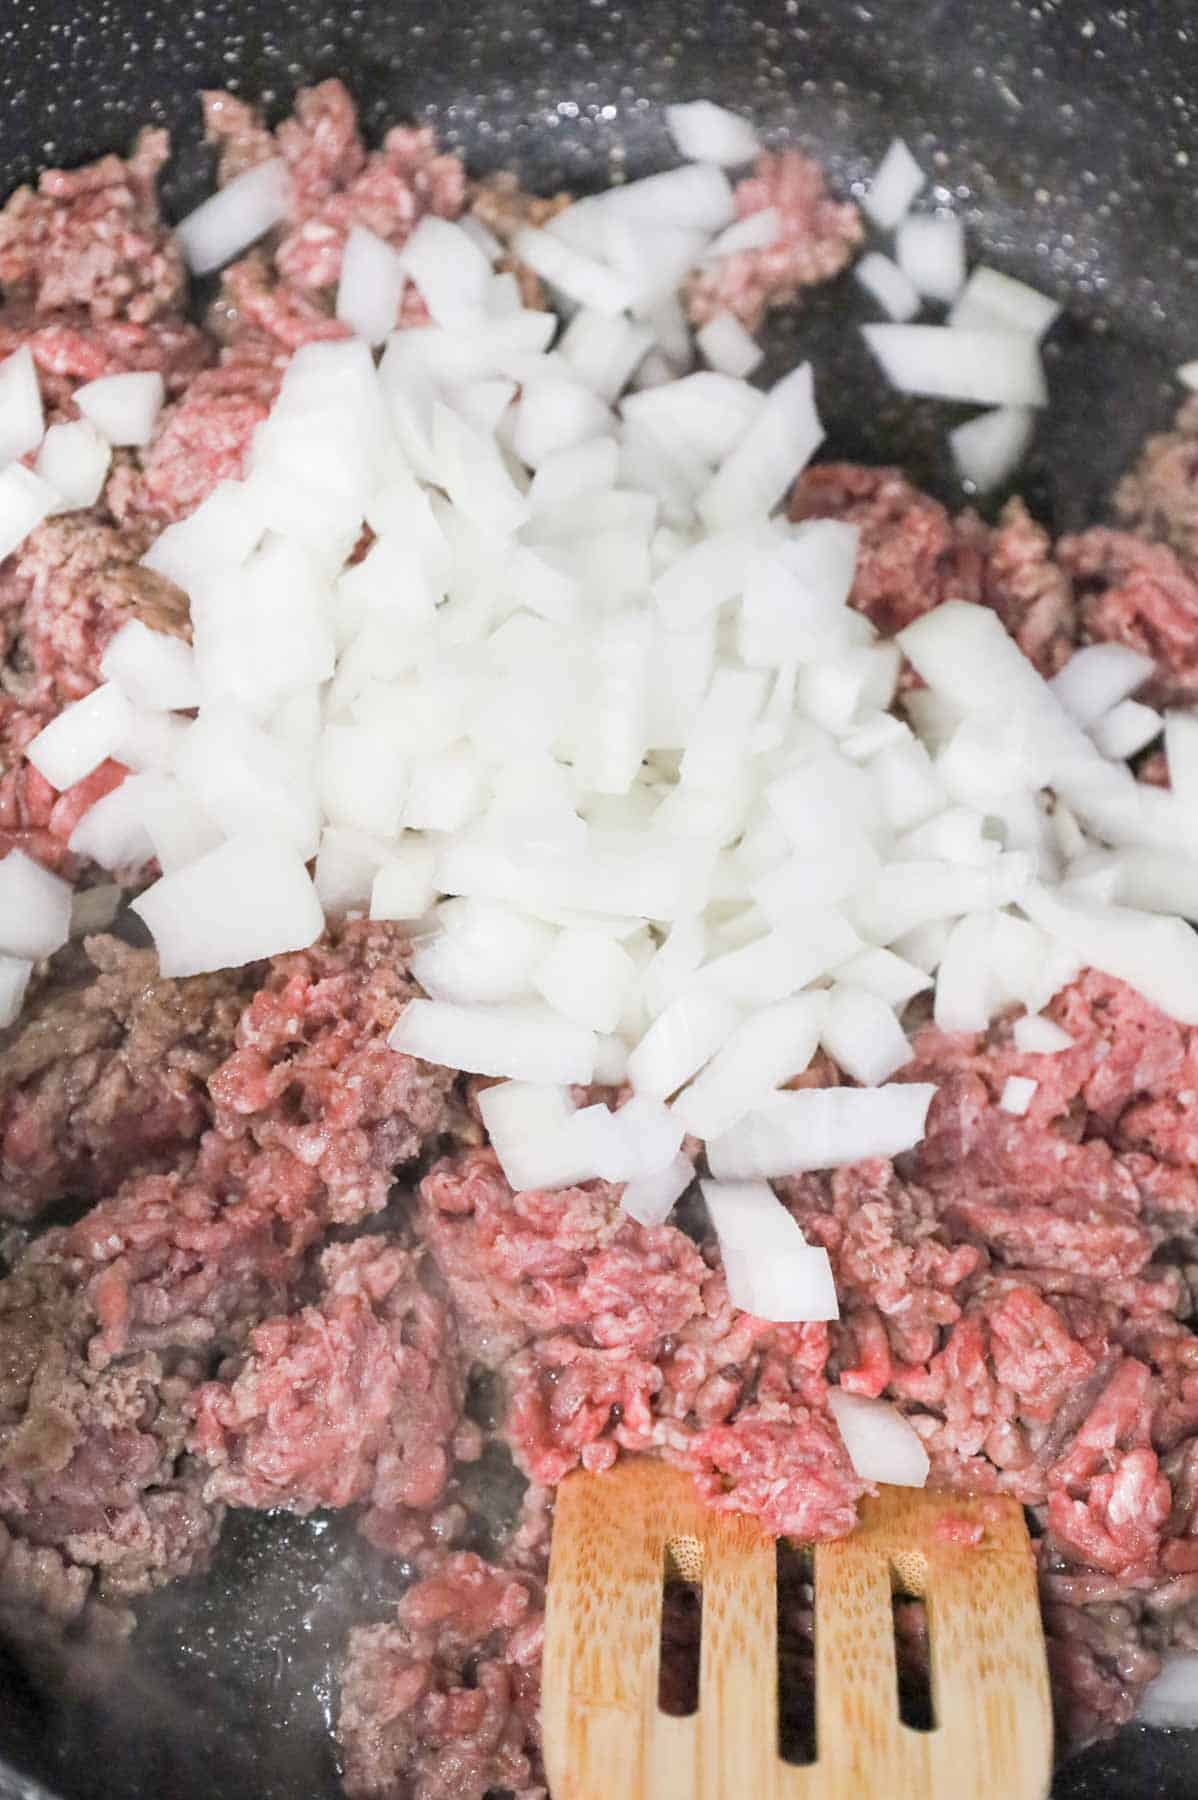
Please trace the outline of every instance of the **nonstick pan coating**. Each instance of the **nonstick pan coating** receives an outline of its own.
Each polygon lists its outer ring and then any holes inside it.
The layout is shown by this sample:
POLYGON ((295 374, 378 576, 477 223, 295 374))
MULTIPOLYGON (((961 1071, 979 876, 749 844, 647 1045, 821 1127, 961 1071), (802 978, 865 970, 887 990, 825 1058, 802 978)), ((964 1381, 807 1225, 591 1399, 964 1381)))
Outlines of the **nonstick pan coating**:
MULTIPOLYGON (((862 181, 893 133, 902 132, 967 222, 973 252, 1058 293, 1070 306, 1048 349, 1053 401, 1020 484, 1038 515, 1056 531, 1101 515, 1104 494, 1146 433, 1165 424, 1177 400, 1174 365, 1197 354, 1198 15, 1182 0, 1118 7, 1092 0, 773 0, 759 5, 587 0, 442 0, 428 8, 396 0, 205 0, 0 0, 0 195, 53 162, 70 164, 127 144, 146 120, 170 126, 179 151, 166 190, 171 210, 183 212, 210 180, 194 95, 203 86, 231 86, 281 112, 298 84, 337 73, 357 94, 368 131, 400 118, 427 119, 476 171, 514 165, 530 187, 590 189, 669 160, 661 104, 705 94, 752 114, 770 141, 794 140, 816 151, 842 189, 862 181)), ((362 1544, 345 1520, 233 1516, 210 1575, 150 1599, 131 1643, 86 1656, 0 1649, 0 1800, 194 1800, 219 1794, 253 1800, 334 1800, 339 1792, 330 1737, 335 1654, 349 1616, 385 1616, 405 1577, 362 1544)), ((819 291, 799 317, 778 326, 771 347, 775 367, 811 355, 833 455, 902 462, 946 499, 959 501, 942 449, 947 410, 889 398, 846 322, 865 315, 851 278, 819 291)), ((1198 1739, 1132 1729, 1066 1765, 1053 1788, 1057 1800, 1181 1800, 1198 1794, 1198 1739)), ((514 1501, 510 1474, 495 1462, 479 1485, 484 1510, 499 1526, 514 1501)))

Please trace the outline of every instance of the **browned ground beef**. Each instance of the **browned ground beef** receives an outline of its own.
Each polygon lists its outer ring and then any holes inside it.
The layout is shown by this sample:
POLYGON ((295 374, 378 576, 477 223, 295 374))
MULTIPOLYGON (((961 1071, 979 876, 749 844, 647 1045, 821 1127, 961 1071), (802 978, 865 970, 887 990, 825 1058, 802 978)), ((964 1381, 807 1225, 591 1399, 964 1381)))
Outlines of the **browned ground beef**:
POLYGON ((48 1202, 67 1196, 96 1199, 138 1168, 169 1165, 211 1120, 207 1079, 231 1051, 236 1023, 256 981, 253 969, 176 981, 159 979, 153 952, 135 950, 105 935, 86 941, 88 968, 82 980, 44 986, 0 1043, 0 1211, 13 1218, 29 1218, 48 1202))
MULTIPOLYGON (((804 1537, 848 1531, 861 1490, 826 1409, 827 1383, 894 1399, 924 1438, 938 1483, 1015 1495, 1033 1515, 1063 1744, 1083 1741, 1127 1719, 1163 1648, 1198 1645, 1198 1348, 1191 1281, 1198 1210, 1198 1040, 1117 983, 1086 972, 1051 1005, 1075 1046, 1050 1061, 1019 1056, 1006 1018, 977 1038, 919 1030, 910 1077, 939 1083, 925 1142, 910 1156, 782 1183, 783 1198, 833 1262, 843 1315, 834 1326, 772 1326, 733 1309, 701 1214, 649 1231, 625 1217, 609 1184, 513 1195, 451 1075, 389 1050, 386 1038, 414 989, 399 929, 357 920, 334 927, 314 948, 237 975, 162 982, 149 955, 102 937, 43 971, 26 1014, 0 1045, 0 1211, 25 1220, 50 1203, 91 1204, 33 1240, 0 1286, 0 1609, 22 1604, 71 1622, 205 1563, 226 1507, 357 1507, 367 1535, 419 1573, 393 1619, 352 1630, 343 1672, 339 1731, 349 1792, 377 1800, 465 1800, 541 1793, 536 1720, 542 1595, 553 1484, 577 1464, 601 1471, 623 1452, 656 1451, 690 1470, 708 1501, 804 1537), (469 1551, 471 1481, 489 1453, 467 1396, 483 1371, 495 1398, 488 1429, 531 1480, 522 1516, 493 1563, 469 1551), (1039 1082, 1024 1118, 996 1104, 1008 1076, 1039 1082), (385 1206, 397 1169, 423 1176, 401 1204, 385 1206)), ((71 417, 77 384, 125 368, 161 369, 170 400, 149 447, 119 454, 97 508, 43 525, 0 568, 0 841, 78 875, 65 843, 82 811, 126 774, 113 762, 59 795, 23 760, 24 745, 61 706, 95 686, 104 645, 127 617, 186 633, 182 597, 136 565, 151 537, 244 463, 294 346, 344 332, 332 309, 344 241, 357 222, 399 246, 422 215, 475 212, 502 238, 567 202, 534 200, 505 176, 474 185, 424 130, 397 129, 368 151, 342 85, 325 81, 273 133, 236 97, 204 97, 223 180, 276 153, 290 165, 295 205, 280 233, 226 270, 205 331, 187 320, 184 276, 153 192, 164 141, 16 194, 0 216, 0 353, 29 344, 51 416, 71 417)), ((822 464, 797 483, 791 516, 851 519, 862 535, 853 602, 888 633, 952 596, 986 602, 1045 674, 1091 638, 1129 642, 1155 657, 1159 700, 1198 693, 1198 402, 1172 434, 1152 440, 1115 498, 1126 529, 1095 528, 1055 546, 1017 501, 992 526, 922 495, 896 470, 822 464)), ((814 164, 789 151, 764 158, 736 190, 740 214, 776 205, 783 239, 696 281, 688 298, 696 318, 728 306, 750 322, 841 268, 860 234, 856 210, 829 197, 814 164)), ((799 1676, 810 1664, 811 1590, 801 1569, 784 1589, 784 1656, 799 1676)), ((912 1607, 899 1620, 906 1667, 926 1660, 926 1620, 912 1607)), ((842 1079, 822 1056, 803 1081, 842 1079)))

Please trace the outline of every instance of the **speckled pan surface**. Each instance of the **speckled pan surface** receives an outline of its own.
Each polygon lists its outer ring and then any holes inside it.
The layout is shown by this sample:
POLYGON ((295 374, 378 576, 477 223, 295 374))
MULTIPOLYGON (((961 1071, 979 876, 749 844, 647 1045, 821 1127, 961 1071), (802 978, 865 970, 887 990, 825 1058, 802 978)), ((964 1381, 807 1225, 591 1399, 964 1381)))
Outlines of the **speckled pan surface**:
MULTIPOLYGON (((1059 530, 1100 514, 1103 494, 1146 432, 1165 421, 1176 402, 1173 366, 1198 353, 1198 10, 1181 0, 1116 7, 1082 0, 774 0, 754 6, 656 0, 479 0, 418 5, 409 0, 275 0, 0 0, 0 193, 54 162, 71 163, 125 144, 146 119, 171 126, 179 149, 168 200, 181 213, 207 182, 195 90, 225 84, 281 108, 300 82, 339 73, 354 87, 371 130, 400 117, 428 119, 476 170, 513 164, 533 187, 593 187, 668 159, 661 104, 704 93, 753 114, 769 141, 795 139, 817 151, 846 190, 861 181, 894 131, 902 131, 967 221, 975 252, 1060 293, 1070 306, 1049 347, 1053 400, 1023 484, 1038 514, 1059 530)), ((87 1800, 191 1800, 222 1793, 252 1800, 333 1800, 338 1791, 329 1738, 332 1660, 347 1614, 383 1616, 401 1583, 339 1520, 235 1519, 209 1577, 154 1599, 132 1644, 91 1661, 27 1663, 0 1649, 0 1795, 87 1800)), ((854 284, 841 280, 775 333, 772 349, 779 367, 801 352, 814 358, 833 453, 905 462, 947 497, 957 498, 941 447, 947 411, 888 400, 847 322, 860 314, 854 284)), ((1176 1800, 1198 1794, 1198 1746, 1187 1738, 1132 1732, 1063 1769, 1053 1793, 1061 1800, 1176 1800)), ((511 1502, 496 1471, 487 1506, 497 1519, 511 1502)))

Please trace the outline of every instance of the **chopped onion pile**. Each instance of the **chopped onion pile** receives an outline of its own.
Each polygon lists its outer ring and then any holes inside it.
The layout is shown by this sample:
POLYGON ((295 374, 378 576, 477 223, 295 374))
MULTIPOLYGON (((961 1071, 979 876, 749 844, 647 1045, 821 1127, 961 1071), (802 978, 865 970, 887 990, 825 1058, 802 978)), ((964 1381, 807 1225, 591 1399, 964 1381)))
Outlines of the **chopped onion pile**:
POLYGON ((962 484, 969 493, 984 494, 1004 484, 1022 460, 1034 432, 1034 410, 1048 402, 1038 345, 1061 311, 1060 304, 1018 280, 980 265, 967 278, 962 222, 951 214, 915 215, 908 212, 927 179, 906 144, 895 139, 879 167, 861 204, 878 229, 894 233, 895 260, 874 249, 857 261, 855 276, 892 323, 862 328, 867 343, 891 384, 904 392, 991 407, 947 433, 951 454, 962 484), (944 325, 912 324, 924 300, 949 307, 944 325))
MULTIPOLYGON (((1018 1050, 1043 1057, 1070 1046, 1042 1009, 1085 962, 1124 978, 1187 1024, 1198 1016, 1198 748, 1198 718, 1172 713, 1164 723, 1173 790, 1138 785, 1124 762, 1163 722, 1133 697, 1148 662, 1117 646, 1085 648, 1046 684, 986 608, 947 603, 886 642, 851 605, 856 529, 834 520, 790 524, 777 508, 823 437, 808 365, 761 391, 744 380, 758 351, 727 314, 698 334, 709 368, 695 372, 676 291, 689 269, 777 233, 777 216, 736 219, 726 165, 756 147, 744 124, 702 103, 670 119, 689 165, 575 204, 516 245, 573 313, 521 310, 486 233, 427 218, 399 252, 358 230, 344 262, 337 312, 358 335, 297 351, 239 482, 226 481, 154 542, 144 560, 189 595, 192 645, 129 622, 105 649, 102 687, 62 712, 29 746, 30 761, 60 790, 112 757, 131 772, 79 821, 70 847, 115 872, 156 859, 162 872, 135 903, 169 976, 233 966, 312 943, 327 916, 353 911, 409 925, 421 996, 404 1010, 390 1042, 406 1053, 492 1079, 479 1104, 502 1166, 517 1189, 607 1179, 643 1225, 659 1224, 691 1181, 698 1139, 713 1178, 704 1188, 736 1304, 774 1320, 834 1318, 832 1275, 767 1183, 912 1149, 923 1137, 934 1086, 901 1078, 911 1058, 903 1009, 927 989, 942 1029, 977 1031, 1014 1006, 1018 1050), (857 1085, 789 1089, 822 1048, 857 1085), (408 282, 430 310, 426 330, 389 331, 408 282), (573 1088, 628 1084, 621 1106, 579 1105, 573 1088), (925 684, 895 703, 904 655, 925 684)), ((959 462, 979 487, 993 481, 1043 393, 1037 341, 1049 321, 1043 297, 975 270, 947 326, 872 326, 873 347, 905 385, 1000 406, 955 434, 959 462)), ((0 471, 0 554, 53 509, 94 499, 113 445, 145 442, 162 401, 159 378, 128 374, 79 390, 85 420, 45 434, 36 475, 16 460, 0 471)), ((0 862, 0 1019, 15 1016, 32 965, 71 931, 71 888, 15 851, 0 862)), ((902 317, 907 286, 946 299, 963 272, 953 222, 910 219, 875 291, 902 317)), ((183 231, 194 266, 213 266, 276 219, 281 190, 265 176, 183 231)), ((860 1467, 915 1481, 921 1453, 874 1404, 846 1394, 842 1430, 860 1467)), ((42 421, 21 355, 0 366, 0 444, 37 448, 42 421)), ((899 225, 924 178, 900 145, 874 182, 872 216, 899 225)), ((1036 1081, 1009 1080, 1002 1105, 1026 1112, 1036 1081)))

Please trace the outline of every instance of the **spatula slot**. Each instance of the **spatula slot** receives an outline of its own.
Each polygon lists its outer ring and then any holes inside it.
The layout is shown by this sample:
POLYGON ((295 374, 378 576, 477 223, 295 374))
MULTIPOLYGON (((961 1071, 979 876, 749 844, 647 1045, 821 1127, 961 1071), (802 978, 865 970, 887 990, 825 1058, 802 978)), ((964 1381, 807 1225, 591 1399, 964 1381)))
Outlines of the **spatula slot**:
POLYGON ((892 1601, 898 1707, 900 1721, 910 1729, 926 1732, 936 1729, 930 1673, 930 1623, 925 1600, 896 1589, 892 1601))
POLYGON ((783 1762, 804 1767, 815 1762, 817 1754, 816 1725, 815 1657, 816 1603, 814 1560, 809 1550, 779 1539, 776 1550, 778 1698, 778 1750, 783 1762))
POLYGON ((664 1549, 657 1705, 660 1711, 674 1718, 693 1717, 699 1709, 703 1598, 702 1580, 704 1567, 703 1545, 697 1538, 678 1536, 669 1540, 664 1549))

